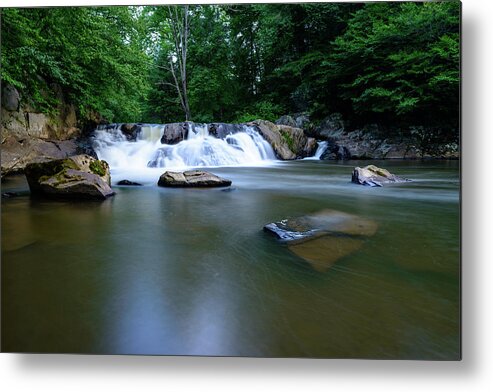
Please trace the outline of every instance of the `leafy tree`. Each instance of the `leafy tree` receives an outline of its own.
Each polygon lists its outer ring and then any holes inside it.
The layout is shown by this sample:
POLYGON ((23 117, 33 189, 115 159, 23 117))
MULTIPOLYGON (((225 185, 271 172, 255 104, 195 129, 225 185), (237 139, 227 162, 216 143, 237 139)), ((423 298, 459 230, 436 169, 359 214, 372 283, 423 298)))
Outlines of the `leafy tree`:
POLYGON ((94 111, 100 113, 110 121, 117 118, 124 121, 136 120, 140 118, 148 84, 145 73, 147 57, 141 43, 144 32, 139 23, 138 10, 134 7, 106 7, 102 8, 69 7, 65 8, 5 9, 2 14, 2 79, 19 88, 24 95, 31 98, 34 105, 45 111, 52 110, 58 98, 52 88, 53 84, 59 85, 71 102, 75 103, 83 117, 94 111))
MULTIPOLYGON (((196 121, 245 121, 257 118, 275 119, 286 113, 309 111, 314 119, 320 119, 334 112, 340 112, 356 126, 371 123, 381 124, 390 129, 417 126, 435 127, 438 135, 457 135, 458 122, 460 49, 459 42, 460 2, 415 2, 361 3, 217 5, 71 8, 4 9, 2 17, 2 80, 15 86, 41 110, 49 112, 56 109, 58 96, 56 86, 60 86, 66 99, 75 104, 83 117, 97 111, 110 121, 145 121, 168 122, 192 118, 196 121)), ((422 135, 421 140, 429 140, 431 135, 422 135)))
POLYGON ((337 87, 328 93, 332 96, 324 96, 322 89, 319 98, 325 99, 320 108, 327 110, 330 106, 330 100, 334 95, 343 99, 350 106, 345 110, 359 117, 362 122, 374 121, 378 123, 442 124, 457 128, 459 108, 459 20, 460 4, 456 2, 442 2, 438 3, 379 3, 365 4, 364 8, 356 12, 348 24, 346 31, 335 39, 332 55, 322 63, 317 73, 320 78, 318 86, 325 84, 337 87))

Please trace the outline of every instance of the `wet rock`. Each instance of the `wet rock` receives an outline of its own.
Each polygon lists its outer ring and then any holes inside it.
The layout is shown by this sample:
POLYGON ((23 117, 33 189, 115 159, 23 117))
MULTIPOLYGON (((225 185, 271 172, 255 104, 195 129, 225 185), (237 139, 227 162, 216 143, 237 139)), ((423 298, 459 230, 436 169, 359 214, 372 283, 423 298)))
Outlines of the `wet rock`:
POLYGON ((292 160, 303 156, 308 140, 302 129, 283 125, 279 125, 263 120, 257 120, 247 124, 255 126, 264 139, 271 145, 279 159, 286 160, 292 160))
POLYGON ((385 169, 379 168, 373 165, 369 165, 363 168, 357 167, 353 170, 351 182, 359 184, 374 187, 380 187, 387 183, 398 183, 407 182, 411 181, 411 180, 400 177, 390 173, 389 171, 385 169))
POLYGON ((161 175, 158 182, 158 185, 164 187, 225 187, 231 185, 232 181, 220 177, 208 172, 200 170, 190 170, 192 171, 178 172, 166 172, 161 175))
POLYGON ((5 192, 1 194, 1 197, 6 199, 16 197, 21 195, 17 192, 5 192))
POLYGON ((98 160, 98 156, 95 150, 94 151, 93 138, 92 140, 93 135, 89 133, 89 135, 81 137, 75 139, 74 142, 76 146, 76 151, 75 155, 81 155, 83 154, 88 155, 98 160))
POLYGON ((351 154, 347 148, 331 141, 329 141, 327 145, 327 147, 320 157, 321 160, 346 160, 351 158, 351 154))
POLYGON ((309 137, 308 136, 307 141, 303 149, 302 157, 310 157, 314 155, 318 147, 318 144, 315 138, 309 137))
POLYGON ((289 250, 303 259, 318 271, 323 272, 329 268, 339 259, 357 250, 363 246, 365 240, 376 233, 378 226, 376 222, 354 215, 338 211, 327 209, 305 216, 287 219, 264 226, 264 231, 272 233, 283 242, 287 244, 289 250))
POLYGON ((130 123, 126 123, 121 125, 120 129, 122 133, 126 137, 128 141, 134 141, 136 140, 138 135, 141 131, 141 126, 140 124, 130 123))
POLYGON ((225 139, 229 135, 235 134, 244 130, 244 124, 238 124, 218 123, 212 123, 208 125, 208 131, 210 135, 220 139, 225 139))
POLYGON ((87 199, 104 199, 115 194, 110 186, 110 176, 108 164, 104 161, 97 160, 87 155, 79 155, 67 158, 51 160, 44 162, 31 163, 27 165, 24 171, 32 194, 38 196, 64 198, 87 199))
POLYGON ((142 184, 135 182, 133 182, 125 179, 118 182, 117 185, 124 186, 142 186, 142 184))
POLYGON ((340 259, 357 251, 364 245, 364 240, 356 238, 331 236, 327 235, 319 238, 315 238, 312 240, 288 246, 288 249, 295 254, 309 263, 312 268, 319 272, 325 272, 340 259))
POLYGON ((178 143, 188 138, 189 128, 190 123, 184 122, 182 123, 176 123, 166 124, 164 127, 163 134, 161 138, 161 144, 166 144, 173 145, 178 143))
POLYGON ((147 167, 155 168, 160 167, 164 167, 165 165, 165 161, 166 159, 170 159, 172 156, 172 150, 166 147, 164 147, 156 150, 151 159, 147 164, 147 167))

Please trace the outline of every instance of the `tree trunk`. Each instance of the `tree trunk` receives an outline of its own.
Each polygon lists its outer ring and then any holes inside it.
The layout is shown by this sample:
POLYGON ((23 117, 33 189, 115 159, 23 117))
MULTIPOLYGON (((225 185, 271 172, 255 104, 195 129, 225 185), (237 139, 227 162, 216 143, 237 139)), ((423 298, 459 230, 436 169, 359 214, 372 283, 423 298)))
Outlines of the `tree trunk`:
POLYGON ((189 31, 188 5, 184 5, 182 16, 179 12, 179 6, 168 6, 172 31, 172 39, 176 53, 170 55, 169 61, 170 65, 170 69, 185 117, 186 122, 192 119, 188 100, 187 87, 187 71, 186 67, 187 59, 187 51, 189 31), (175 57, 177 61, 173 61, 175 57))

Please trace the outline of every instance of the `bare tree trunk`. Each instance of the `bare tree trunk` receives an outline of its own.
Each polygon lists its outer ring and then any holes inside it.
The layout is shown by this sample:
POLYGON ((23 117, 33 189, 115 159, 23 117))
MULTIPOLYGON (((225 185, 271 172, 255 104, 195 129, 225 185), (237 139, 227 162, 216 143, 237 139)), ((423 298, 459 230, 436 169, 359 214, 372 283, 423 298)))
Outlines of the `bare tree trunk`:
POLYGON ((187 46, 190 26, 189 25, 188 4, 183 6, 183 15, 180 15, 179 10, 179 6, 168 6, 169 13, 172 31, 172 38, 176 55, 171 55, 169 59, 170 68, 180 101, 182 107, 184 112, 186 121, 191 121, 191 114, 188 101, 187 86, 187 71, 186 67, 187 59, 187 46))

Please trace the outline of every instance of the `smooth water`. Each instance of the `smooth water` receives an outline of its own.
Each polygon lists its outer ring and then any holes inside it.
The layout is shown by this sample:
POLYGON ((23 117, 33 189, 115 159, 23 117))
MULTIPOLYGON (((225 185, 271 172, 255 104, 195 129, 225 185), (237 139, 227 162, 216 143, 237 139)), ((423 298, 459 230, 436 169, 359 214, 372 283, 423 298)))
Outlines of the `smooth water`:
MULTIPOLYGON (((349 183, 353 167, 369 162, 349 162, 338 164, 326 161, 305 160, 279 163, 263 167, 223 167, 210 170, 233 181, 232 192, 219 189, 173 189, 156 187, 159 169, 151 182, 149 171, 141 179, 136 172, 130 180, 142 180, 144 187, 115 187, 117 195, 103 202, 44 201, 32 199, 27 195, 2 200, 2 342, 3 351, 44 352, 269 356, 428 359, 457 359, 460 355, 460 249, 459 162, 373 162, 415 182, 374 189, 349 183), (327 208, 335 209, 375 220, 380 227, 358 252, 340 259, 327 273, 318 273, 261 229, 267 223, 327 208)), ((1 191, 28 190, 24 178, 8 178, 1 191)))

